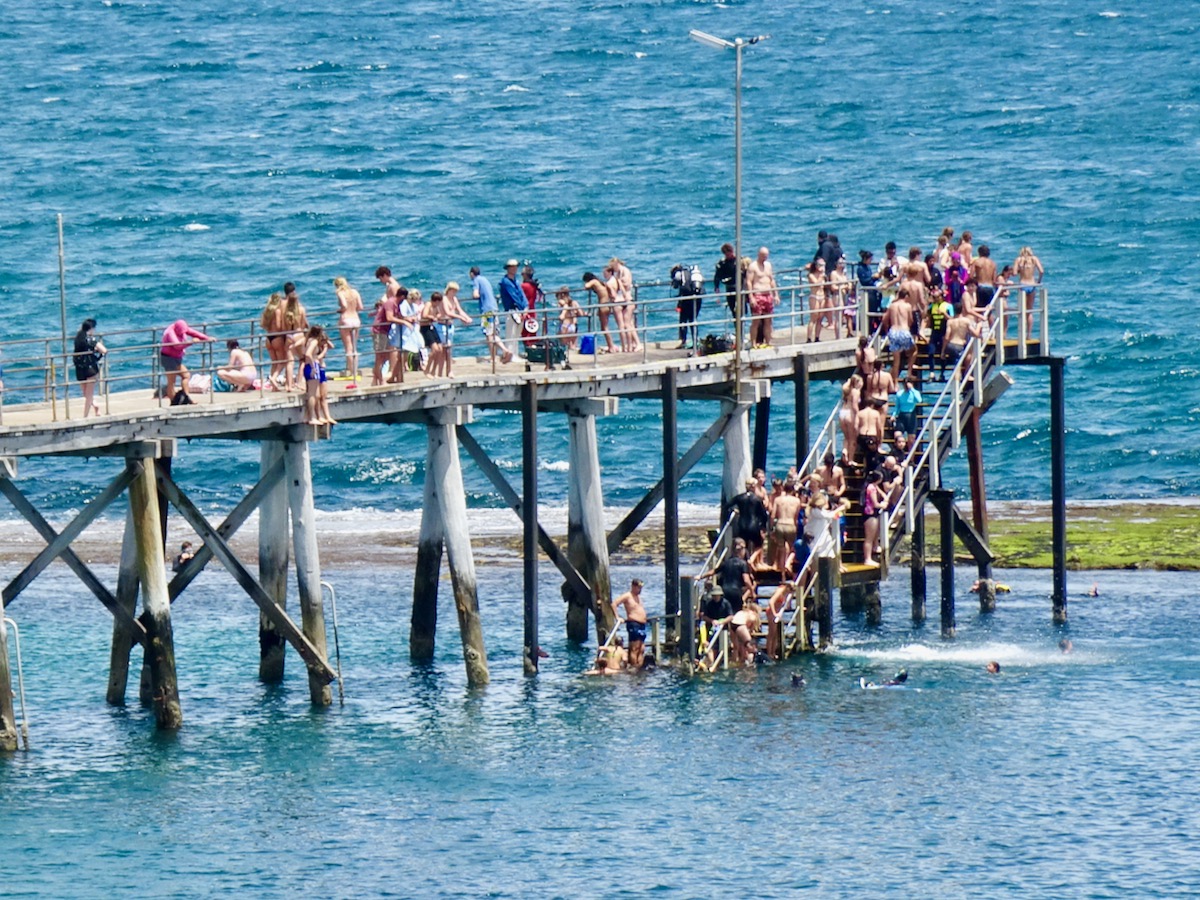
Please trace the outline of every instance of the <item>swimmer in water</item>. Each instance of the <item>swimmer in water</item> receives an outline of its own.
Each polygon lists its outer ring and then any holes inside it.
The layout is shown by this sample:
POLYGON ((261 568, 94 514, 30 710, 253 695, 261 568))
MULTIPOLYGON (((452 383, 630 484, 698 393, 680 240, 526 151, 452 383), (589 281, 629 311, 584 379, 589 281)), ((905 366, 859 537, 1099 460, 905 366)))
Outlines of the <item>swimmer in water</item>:
POLYGON ((990 674, 999 674, 1001 671, 1001 664, 997 661, 989 661, 986 667, 986 671, 990 674))
POLYGON ((794 688, 803 688, 806 684, 806 680, 802 674, 793 674, 791 677, 791 686, 794 688))
POLYGON ((1099 597, 1098 585, 1097 583, 1093 583, 1092 587, 1088 592, 1088 597, 1099 597))
POLYGON ((1073 645, 1070 639, 1064 638, 1059 642, 1058 647, 1063 654, 1070 654, 1073 650, 1073 645))

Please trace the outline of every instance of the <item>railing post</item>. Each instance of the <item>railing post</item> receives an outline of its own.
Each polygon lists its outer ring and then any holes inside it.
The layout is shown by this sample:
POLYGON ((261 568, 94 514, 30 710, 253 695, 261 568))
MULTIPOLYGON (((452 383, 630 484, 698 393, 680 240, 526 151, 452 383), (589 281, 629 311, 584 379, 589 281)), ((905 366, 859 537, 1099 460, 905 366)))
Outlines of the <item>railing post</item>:
POLYGON ((886 580, 888 576, 888 572, 890 555, 890 538, 891 516, 886 509, 881 512, 880 519, 880 572, 881 580, 886 580))
POLYGON ((931 445, 927 448, 926 452, 929 456, 930 476, 930 489, 940 489, 941 485, 940 478, 940 461, 939 442, 940 436, 938 428, 933 428, 931 435, 931 445))
POLYGON ((905 516, 906 528, 911 535, 914 525, 915 514, 914 505, 914 479, 912 467, 909 466, 905 468, 904 478, 905 484, 904 494, 905 500, 905 516))
POLYGON ((696 657, 696 632, 695 628, 696 616, 695 581, 694 576, 683 576, 680 580, 680 616, 677 627, 679 635, 675 654, 683 661, 690 675, 692 665, 696 657))
POLYGON ((1006 328, 1005 313, 1006 299, 1001 299, 997 298, 995 305, 997 316, 996 326, 993 332, 993 336, 996 348, 997 358, 997 366, 1002 367, 1005 363, 1005 334, 1006 328))
POLYGON ((1049 318, 1048 303, 1048 294, 1045 287, 1040 287, 1038 293, 1041 304, 1040 315, 1040 332, 1039 336, 1040 348, 1040 355, 1047 358, 1050 354, 1049 318))
POLYGON ((952 409, 952 447, 957 448, 961 439, 960 405, 961 401, 961 368, 956 368, 952 378, 953 386, 952 409))
POLYGON ((978 347, 973 359, 973 399, 974 405, 977 410, 981 409, 983 402, 983 355, 985 348, 983 341, 977 341, 978 347))
POLYGON ((1018 292, 1019 299, 1017 308, 1018 322, 1018 359, 1023 360, 1027 358, 1028 320, 1030 318, 1032 302, 1024 286, 1018 292))

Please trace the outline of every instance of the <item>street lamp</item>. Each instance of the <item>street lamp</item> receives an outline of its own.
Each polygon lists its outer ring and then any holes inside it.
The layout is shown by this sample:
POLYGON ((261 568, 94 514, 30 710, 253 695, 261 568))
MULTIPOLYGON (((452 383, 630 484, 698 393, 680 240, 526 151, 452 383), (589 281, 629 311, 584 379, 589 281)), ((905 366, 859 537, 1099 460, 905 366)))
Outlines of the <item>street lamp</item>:
POLYGON ((743 341, 743 313, 744 299, 742 289, 741 254, 741 200, 742 188, 741 165, 741 95, 742 51, 745 46, 756 44, 770 37, 769 35, 759 35, 749 39, 737 38, 732 41, 701 31, 693 29, 688 33, 691 38, 702 44, 719 50, 734 49, 736 61, 735 76, 735 253, 737 263, 735 269, 735 388, 740 398, 740 376, 743 341))

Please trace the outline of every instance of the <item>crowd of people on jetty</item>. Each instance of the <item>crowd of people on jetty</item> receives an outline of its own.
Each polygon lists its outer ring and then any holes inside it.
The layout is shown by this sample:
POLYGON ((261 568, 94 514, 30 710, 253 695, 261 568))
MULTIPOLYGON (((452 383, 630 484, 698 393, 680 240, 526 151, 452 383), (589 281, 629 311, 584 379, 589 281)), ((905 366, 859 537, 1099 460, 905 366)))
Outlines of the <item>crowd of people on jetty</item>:
MULTIPOLYGON (((818 467, 804 475, 793 465, 785 477, 769 480, 762 469, 755 470, 744 492, 731 499, 732 552, 700 578, 716 581, 700 613, 706 629, 727 628, 732 638, 734 663, 752 663, 760 651, 757 640, 764 612, 769 625, 777 625, 814 569, 805 565, 809 558, 834 558, 845 529, 845 515, 857 506, 862 525, 861 564, 877 566, 882 513, 894 510, 902 494, 910 450, 919 433, 920 386, 937 369, 941 377, 966 353, 971 338, 980 336, 997 303, 1005 303, 1009 292, 1018 292, 1022 315, 1031 316, 1032 299, 1045 269, 1029 247, 1022 248, 1014 264, 998 271, 987 245, 974 249, 972 233, 965 231, 956 243, 949 227, 938 238, 935 253, 927 254, 912 246, 903 262, 897 257, 895 244, 889 241, 882 264, 875 267, 871 251, 862 250, 854 274, 853 295, 867 303, 871 319, 878 322, 892 360, 889 368, 877 355, 866 334, 859 337, 854 374, 843 384, 838 423, 844 439, 842 456, 827 451, 818 467), (776 585, 764 609, 759 602, 758 581, 776 585), (915 370, 918 343, 925 340, 927 356, 922 372, 915 370), (863 484, 858 497, 849 496, 847 471, 863 484)), ((835 235, 819 233, 817 253, 807 269, 812 280, 810 338, 819 341, 822 327, 831 327, 839 337, 843 323, 851 330, 855 316, 841 322, 829 312, 842 308, 851 291, 846 261, 835 235), (833 270, 832 288, 826 271, 833 270)), ((770 659, 779 657, 780 629, 768 626, 765 653, 770 659)), ((758 262, 768 261, 765 247, 758 262)))
MULTIPOLYGON (((525 353, 534 341, 553 342, 565 351, 589 350, 598 354, 639 352, 645 338, 639 331, 633 272, 621 258, 614 255, 599 271, 584 271, 578 291, 562 284, 550 305, 531 264, 508 258, 496 288, 477 265, 469 270, 472 312, 467 312, 456 280, 428 294, 400 283, 388 266, 379 266, 373 274, 384 290, 369 312, 359 291, 341 276, 332 280, 347 389, 359 387, 359 340, 365 326, 371 335, 371 386, 402 383, 406 371, 420 370, 428 377, 453 377, 455 331, 479 320, 490 359, 504 366, 525 353), (595 333, 581 334, 581 326, 594 322, 595 333)), ((928 330, 930 365, 951 366, 985 317, 990 303, 1015 291, 1032 330, 1032 300, 1044 269, 1029 247, 1022 248, 1013 263, 998 270, 987 245, 976 247, 968 230, 955 242, 953 228, 939 234, 932 254, 913 246, 901 260, 895 242, 887 242, 880 262, 865 248, 852 266, 835 234, 819 231, 816 252, 805 268, 808 341, 856 334, 859 303, 866 304, 870 323, 881 323, 893 354, 891 378, 898 383, 900 370, 911 361, 922 329, 928 330)), ((260 317, 270 372, 262 374, 250 350, 234 339, 227 341, 228 361, 210 374, 191 374, 184 362, 185 350, 195 342, 215 340, 180 318, 163 331, 159 359, 171 403, 188 405, 192 390, 247 391, 262 389, 305 392, 307 423, 333 423, 328 406, 326 359, 335 344, 323 325, 313 324, 293 282, 269 297, 260 317)), ((697 328, 705 296, 723 298, 734 318, 740 287, 751 346, 766 347, 771 344, 782 290, 767 246, 739 260, 732 244, 725 243, 710 282, 698 267, 678 264, 670 270, 679 322, 679 349, 698 353, 701 343, 697 328)), ((85 398, 85 416, 101 412, 94 398, 106 349, 89 317, 76 335, 72 361, 85 398)), ((867 402, 880 393, 866 384, 873 370, 861 371, 867 402)), ((871 436, 849 420, 848 434, 871 436)))

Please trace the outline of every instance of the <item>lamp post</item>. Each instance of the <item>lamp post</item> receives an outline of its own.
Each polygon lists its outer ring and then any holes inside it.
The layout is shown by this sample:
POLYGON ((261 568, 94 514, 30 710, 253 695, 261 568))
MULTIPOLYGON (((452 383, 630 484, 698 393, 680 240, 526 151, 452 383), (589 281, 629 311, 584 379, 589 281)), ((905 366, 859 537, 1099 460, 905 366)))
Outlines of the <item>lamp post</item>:
POLYGON ((740 401, 740 379, 743 343, 743 328, 744 300, 742 288, 741 217, 742 196, 741 151, 741 97, 742 51, 745 46, 756 44, 767 39, 770 35, 759 35, 749 39, 737 38, 731 41, 705 32, 693 29, 688 33, 691 38, 707 46, 722 50, 735 49, 735 254, 736 258, 735 279, 735 390, 740 401))

